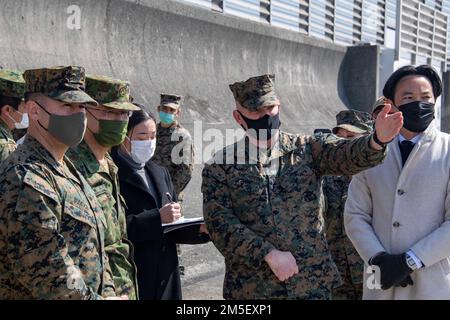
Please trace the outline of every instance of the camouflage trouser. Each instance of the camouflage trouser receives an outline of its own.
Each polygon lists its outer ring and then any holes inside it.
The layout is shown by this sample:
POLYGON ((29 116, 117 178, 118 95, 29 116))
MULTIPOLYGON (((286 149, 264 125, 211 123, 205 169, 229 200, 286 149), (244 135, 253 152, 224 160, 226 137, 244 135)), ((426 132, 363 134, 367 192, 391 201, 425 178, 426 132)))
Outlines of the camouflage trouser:
POLYGON ((363 285, 362 283, 356 284, 352 283, 352 281, 348 274, 344 275, 346 276, 342 275, 343 284, 337 288, 333 288, 332 293, 332 300, 362 300, 363 289, 363 285))

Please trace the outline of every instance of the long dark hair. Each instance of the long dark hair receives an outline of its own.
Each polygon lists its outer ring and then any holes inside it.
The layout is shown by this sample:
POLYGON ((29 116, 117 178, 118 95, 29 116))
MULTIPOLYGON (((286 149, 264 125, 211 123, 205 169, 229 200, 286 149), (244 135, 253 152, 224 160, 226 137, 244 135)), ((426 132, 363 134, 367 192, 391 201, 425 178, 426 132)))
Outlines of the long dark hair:
MULTIPOLYGON (((137 126, 141 123, 150 119, 154 121, 156 124, 156 121, 154 117, 151 113, 146 111, 144 105, 133 102, 133 104, 140 108, 140 110, 134 111, 129 119, 127 129, 127 135, 137 126)), ((112 152, 117 152, 121 145, 120 145, 112 147, 112 152)))
POLYGON ((21 99, 13 97, 11 97, 0 95, 0 110, 5 106, 9 105, 10 106, 16 110, 18 110, 18 108, 21 102, 21 99))
POLYGON ((129 119, 128 123, 127 130, 128 133, 132 131, 135 127, 141 123, 150 119, 154 121, 156 124, 156 120, 152 113, 145 110, 146 109, 144 105, 137 103, 132 103, 141 109, 133 112, 132 115, 129 119))

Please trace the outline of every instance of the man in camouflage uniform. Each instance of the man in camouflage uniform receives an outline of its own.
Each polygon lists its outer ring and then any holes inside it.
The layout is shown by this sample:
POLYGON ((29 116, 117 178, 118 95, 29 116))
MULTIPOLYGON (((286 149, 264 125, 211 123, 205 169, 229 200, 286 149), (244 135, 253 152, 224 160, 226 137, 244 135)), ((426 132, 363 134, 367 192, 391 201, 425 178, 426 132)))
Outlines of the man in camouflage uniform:
POLYGON ((330 136, 325 139, 316 139, 310 136, 298 136, 279 131, 279 117, 280 103, 274 91, 274 75, 264 75, 230 85, 236 102, 236 109, 233 113, 234 119, 248 132, 244 139, 219 151, 204 168, 202 185, 204 218, 213 242, 225 258, 226 270, 223 295, 225 299, 330 299, 332 285, 339 284, 340 280, 336 266, 331 259, 323 229, 321 180, 323 175, 351 175, 381 163, 385 156, 386 147, 376 144, 389 141, 397 134, 403 124, 400 113, 388 116, 386 107, 377 123, 377 134, 348 141, 330 136))
POLYGON ((23 97, 25 88, 25 84, 21 72, 13 70, 0 70, 0 164, 16 149, 16 145, 12 130, 19 129, 24 115, 24 108, 23 97))
POLYGON ((188 130, 181 126, 177 120, 181 113, 181 96, 170 94, 161 94, 160 106, 158 106, 158 110, 160 117, 160 122, 157 126, 156 149, 152 160, 156 163, 167 168, 171 176, 178 199, 180 204, 183 200, 183 191, 191 179, 193 170, 194 149, 192 139, 188 130))
MULTIPOLYGON (((182 126, 178 121, 181 113, 181 103, 182 97, 178 95, 161 93, 160 104, 157 109, 160 117, 160 121, 157 125, 156 148, 152 161, 168 169, 178 198, 178 203, 182 206, 184 198, 183 190, 185 189, 192 177, 194 157, 194 151, 193 142, 189 131, 182 126)), ((184 273, 184 267, 180 258, 179 269, 182 276, 184 273)), ((180 245, 177 243, 177 252, 179 256, 181 255, 180 245)))
POLYGON ((105 249, 109 259, 117 295, 127 295, 130 300, 137 300, 136 268, 133 259, 131 242, 127 239, 126 230, 125 202, 120 194, 117 167, 108 153, 111 147, 121 144, 125 138, 128 121, 131 112, 140 109, 130 102, 130 84, 126 82, 101 76, 86 76, 86 92, 101 105, 95 107, 87 106, 87 130, 84 137, 84 141, 76 147, 69 150, 68 155, 78 170, 86 179, 94 191, 106 218, 105 243, 105 249))
MULTIPOLYGON (((364 267, 364 263, 348 238, 345 234, 343 216, 348 187, 351 180, 351 176, 328 176, 323 178, 323 191, 325 196, 326 204, 325 217, 326 235, 329 247, 333 260, 336 264, 342 280, 342 285, 332 290, 332 298, 336 300, 362 300, 362 287, 364 267)), ((333 128, 333 132, 336 136, 347 139, 353 139, 372 132, 373 122, 370 113, 353 110, 346 110, 338 113, 336 117, 337 121, 337 126, 333 128)))
POLYGON ((93 191, 84 179, 64 156, 68 148, 77 144, 82 140, 86 125, 86 118, 84 108, 87 104, 98 104, 84 92, 85 79, 84 68, 71 66, 30 70, 25 71, 24 76, 26 83, 26 102, 30 120, 30 124, 25 141, 0 167, 0 299, 104 299, 116 299, 109 264, 104 248, 104 229, 106 225, 105 218, 93 191))

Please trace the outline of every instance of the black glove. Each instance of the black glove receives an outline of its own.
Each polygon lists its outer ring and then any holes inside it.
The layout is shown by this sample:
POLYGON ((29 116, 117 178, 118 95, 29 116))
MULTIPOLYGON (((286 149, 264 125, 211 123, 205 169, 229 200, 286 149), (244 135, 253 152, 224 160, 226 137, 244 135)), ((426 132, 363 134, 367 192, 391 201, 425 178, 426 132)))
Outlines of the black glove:
POLYGON ((406 278, 396 285, 394 286, 397 287, 402 287, 404 288, 408 286, 409 285, 414 285, 414 283, 410 275, 409 274, 406 278))
POLYGON ((380 268, 381 276, 381 288, 384 290, 390 289, 391 287, 410 283, 409 279, 405 279, 411 274, 413 270, 407 265, 406 260, 406 253, 395 255, 389 254, 384 252, 376 256, 371 259, 371 265, 375 265, 380 268))

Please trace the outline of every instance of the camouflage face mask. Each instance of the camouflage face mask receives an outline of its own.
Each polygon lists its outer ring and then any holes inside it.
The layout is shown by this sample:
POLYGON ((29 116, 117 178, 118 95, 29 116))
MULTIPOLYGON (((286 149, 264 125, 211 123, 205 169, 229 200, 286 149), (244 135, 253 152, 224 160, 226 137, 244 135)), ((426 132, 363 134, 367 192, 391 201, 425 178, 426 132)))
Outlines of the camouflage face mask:
POLYGON ((99 119, 96 117, 87 109, 91 116, 98 121, 99 125, 99 133, 93 133, 94 137, 99 144, 104 147, 109 148, 120 145, 124 141, 127 132, 128 120, 111 120, 99 119))
POLYGON ((94 136, 98 143, 103 146, 108 148, 119 145, 124 141, 127 131, 128 121, 120 120, 105 120, 101 119, 103 120, 99 120, 99 132, 94 134, 94 136))

